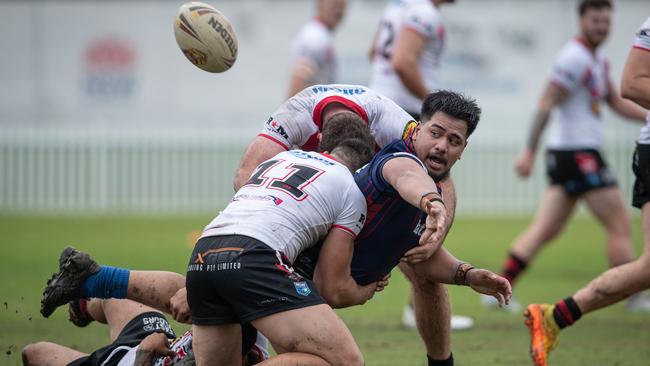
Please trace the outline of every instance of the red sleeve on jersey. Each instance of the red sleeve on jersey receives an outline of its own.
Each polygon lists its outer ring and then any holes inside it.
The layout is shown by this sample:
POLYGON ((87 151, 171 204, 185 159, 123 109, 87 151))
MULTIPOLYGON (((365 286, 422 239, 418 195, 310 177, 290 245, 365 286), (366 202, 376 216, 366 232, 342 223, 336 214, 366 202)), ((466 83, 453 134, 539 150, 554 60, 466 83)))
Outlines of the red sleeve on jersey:
POLYGON ((285 150, 289 150, 289 147, 285 144, 272 136, 263 133, 259 133, 261 134, 257 135, 268 139, 278 144, 284 148, 285 150))
POLYGON ((650 52, 650 49, 639 45, 634 45, 633 48, 639 49, 641 50, 650 52))
POLYGON ((353 236, 354 237, 356 237, 356 235, 354 231, 344 226, 336 224, 332 225, 332 228, 336 228, 340 229, 353 236))
POLYGON ((368 124, 368 117, 366 112, 363 108, 353 101, 339 96, 330 96, 323 99, 315 106, 312 117, 314 122, 318 126, 319 131, 322 130, 322 114, 325 107, 332 103, 339 103, 345 106, 353 111, 357 114, 368 124))

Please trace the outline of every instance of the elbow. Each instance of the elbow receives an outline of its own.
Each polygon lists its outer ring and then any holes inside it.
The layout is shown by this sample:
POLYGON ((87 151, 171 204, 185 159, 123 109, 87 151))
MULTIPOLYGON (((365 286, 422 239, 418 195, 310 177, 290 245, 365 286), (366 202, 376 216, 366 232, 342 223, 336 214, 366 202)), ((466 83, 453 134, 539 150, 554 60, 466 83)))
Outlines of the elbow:
POLYGON ((391 60, 391 64, 393 67, 395 71, 399 76, 400 78, 404 78, 407 74, 409 69, 412 69, 412 67, 406 60, 399 58, 392 58, 391 60))
POLYGON ((633 84, 624 82, 623 84, 622 82, 621 92, 621 96, 626 99, 633 100, 631 101, 636 101, 638 97, 638 93, 636 88, 634 88, 633 84))
POLYGON ((340 308, 345 307, 343 300, 339 292, 332 288, 324 288, 319 290, 321 295, 325 300, 330 307, 334 308, 340 308))

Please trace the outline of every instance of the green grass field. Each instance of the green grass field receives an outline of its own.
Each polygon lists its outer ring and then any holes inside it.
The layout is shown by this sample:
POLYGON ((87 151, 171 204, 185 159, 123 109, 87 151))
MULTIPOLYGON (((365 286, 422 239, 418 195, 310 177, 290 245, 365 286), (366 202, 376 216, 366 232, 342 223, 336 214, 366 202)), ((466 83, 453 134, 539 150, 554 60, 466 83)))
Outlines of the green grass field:
MULTIPOLYGON (((56 268, 58 255, 63 246, 70 244, 89 252, 101 263, 141 269, 165 269, 183 273, 191 250, 187 237, 190 231, 202 228, 212 217, 177 218, 55 217, 24 217, 0 216, 1 249, 0 274, 2 293, 0 312, 0 365, 21 365, 20 351, 25 344, 39 340, 53 341, 88 352, 108 342, 106 327, 95 324, 80 330, 68 322, 66 309, 59 309, 50 319, 44 319, 38 312, 41 292, 46 280, 56 268)), ((619 304, 584 317, 576 326, 562 333, 559 347, 551 356, 551 365, 650 365, 650 314, 627 313, 623 305, 619 304)), ((569 295, 606 268, 603 234, 596 224, 588 218, 578 218, 573 220, 562 237, 544 252, 519 282, 515 292, 521 302, 552 302, 569 295)), ((395 270, 390 286, 364 306, 344 310, 339 312, 350 328, 362 350, 368 365, 426 365, 424 349, 417 333, 400 328, 401 310, 407 299, 408 287, 401 275, 395 270)), ((457 366, 498 365, 528 365, 528 335, 521 316, 483 309, 475 293, 468 288, 450 287, 453 308, 456 313, 474 316, 476 324, 472 330, 453 333, 453 348, 457 366)), ((511 240, 528 224, 528 219, 480 219, 458 218, 446 245, 456 256, 479 266, 498 270, 511 240)), ((641 247, 639 218, 634 220, 634 241, 638 253, 641 247)), ((186 329, 181 325, 175 325, 176 331, 186 329)))

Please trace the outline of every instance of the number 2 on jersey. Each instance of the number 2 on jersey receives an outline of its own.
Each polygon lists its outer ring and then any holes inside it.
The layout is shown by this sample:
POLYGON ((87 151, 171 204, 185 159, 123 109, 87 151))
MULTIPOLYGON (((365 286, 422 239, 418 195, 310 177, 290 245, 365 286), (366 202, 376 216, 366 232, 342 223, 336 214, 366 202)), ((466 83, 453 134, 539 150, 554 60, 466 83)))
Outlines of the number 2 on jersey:
POLYGON ((299 201, 304 200, 309 195, 302 189, 312 182, 325 171, 306 165, 293 163, 283 167, 277 165, 285 160, 269 160, 259 165, 257 169, 250 179, 246 182, 244 186, 261 186, 265 185, 269 189, 278 189, 287 193, 299 201), (289 169, 291 171, 282 177, 279 176, 289 169), (276 170, 272 174, 266 175, 272 170, 276 170))

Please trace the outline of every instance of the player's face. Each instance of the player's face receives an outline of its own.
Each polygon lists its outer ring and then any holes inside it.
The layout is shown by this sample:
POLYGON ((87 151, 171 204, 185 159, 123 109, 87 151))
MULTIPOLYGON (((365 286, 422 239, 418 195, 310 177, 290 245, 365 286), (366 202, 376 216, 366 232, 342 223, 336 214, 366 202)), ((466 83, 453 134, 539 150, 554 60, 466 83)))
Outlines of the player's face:
POLYGON ((467 123, 463 120, 452 117, 443 112, 437 112, 427 121, 423 121, 418 126, 413 137, 416 155, 426 166, 430 176, 438 181, 444 178, 454 164, 460 157, 467 143, 467 123))
POLYGON ((344 16, 347 3, 347 0, 321 0, 321 8, 320 12, 324 22, 333 28, 337 26, 340 22, 344 16))
POLYGON ((609 32, 611 16, 611 10, 607 8, 598 9, 590 8, 585 12, 580 19, 580 25, 582 34, 591 45, 597 46, 604 42, 609 32))

